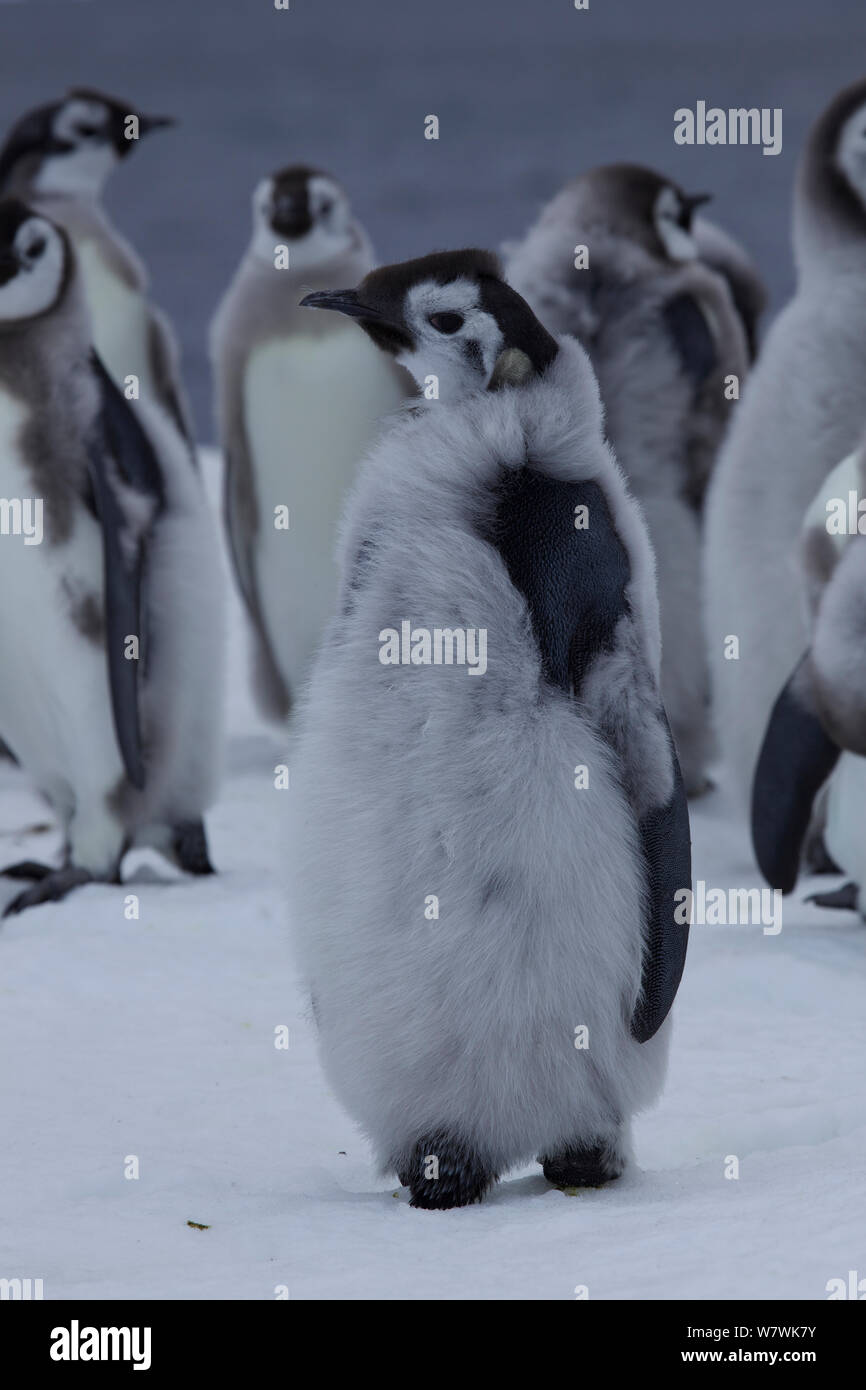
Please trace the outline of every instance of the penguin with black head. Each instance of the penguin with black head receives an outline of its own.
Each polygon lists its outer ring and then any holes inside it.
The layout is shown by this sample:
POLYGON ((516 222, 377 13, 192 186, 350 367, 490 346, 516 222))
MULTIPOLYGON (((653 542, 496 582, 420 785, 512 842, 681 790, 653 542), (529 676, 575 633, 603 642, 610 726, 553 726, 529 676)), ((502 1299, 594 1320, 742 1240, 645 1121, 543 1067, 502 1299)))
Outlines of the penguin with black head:
POLYGON ((640 514, 604 437, 598 388, 587 356, 577 342, 548 333, 485 250, 438 253, 371 272, 354 288, 310 294, 306 306, 346 313, 414 376, 426 397, 394 417, 363 465, 343 523, 339 609, 328 629, 300 715, 292 760, 290 879, 297 952, 313 1003, 324 1067, 339 1096, 370 1138, 382 1171, 397 1171, 417 1208, 447 1208, 474 1203, 507 1170, 537 1155, 551 1183, 599 1185, 619 1176, 628 1158, 630 1117, 659 1094, 665 1072, 670 1010, 684 964, 687 928, 676 919, 675 894, 691 881, 686 797, 659 693, 659 626, 651 548, 640 514))

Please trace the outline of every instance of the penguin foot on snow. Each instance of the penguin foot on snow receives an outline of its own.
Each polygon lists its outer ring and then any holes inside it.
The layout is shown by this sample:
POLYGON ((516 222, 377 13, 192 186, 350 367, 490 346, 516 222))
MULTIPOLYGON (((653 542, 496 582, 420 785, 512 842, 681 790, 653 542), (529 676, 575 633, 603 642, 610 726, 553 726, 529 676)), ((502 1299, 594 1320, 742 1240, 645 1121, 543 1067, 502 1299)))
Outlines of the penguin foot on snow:
POLYGON ((448 1209, 480 1202, 486 1192, 496 1181, 497 1175, 470 1146, 442 1132, 415 1145, 407 1162, 398 1166, 398 1174, 401 1185, 411 1188, 411 1206, 422 1209, 448 1209))
MULTIPOLYGON (((32 887, 17 895, 6 907, 3 913, 4 917, 17 914, 28 908, 47 902, 59 901, 75 888, 85 883, 92 881, 93 877, 89 871, 80 867, 68 866, 58 870, 49 870, 43 873, 46 866, 35 864, 31 866, 43 875, 32 887)), ((17 865, 12 868, 21 869, 24 865, 17 865)))
POLYGON ((833 891, 808 896, 805 901, 813 903, 821 907, 859 911, 859 889, 857 884, 852 881, 833 891))
POLYGON ((179 867, 190 874, 201 875, 214 874, 215 870, 209 858, 206 834, 203 821, 201 819, 180 824, 173 829, 172 848, 179 867))
POLYGON ((605 1140, 591 1145, 575 1145, 554 1156, 540 1158, 545 1178, 553 1185, 559 1187, 598 1187, 620 1177, 625 1165, 615 1141, 605 1140))
POLYGON ((835 863, 827 848, 822 830, 809 838, 804 849, 804 865, 810 873, 815 875, 838 874, 842 872, 841 867, 835 863))

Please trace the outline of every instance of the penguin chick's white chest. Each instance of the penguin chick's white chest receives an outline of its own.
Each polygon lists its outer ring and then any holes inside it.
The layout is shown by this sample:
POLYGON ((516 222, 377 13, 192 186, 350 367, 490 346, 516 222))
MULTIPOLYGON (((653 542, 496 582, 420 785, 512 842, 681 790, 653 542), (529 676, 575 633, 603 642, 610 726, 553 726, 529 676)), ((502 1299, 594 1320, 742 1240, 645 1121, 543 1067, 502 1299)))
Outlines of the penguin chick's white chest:
MULTIPOLYGON (((90 769, 84 780, 104 774, 105 785, 123 774, 114 738, 104 645, 87 640, 73 624, 74 604, 102 600, 102 544, 97 524, 83 509, 76 515, 71 537, 57 546, 44 534, 40 543, 26 544, 24 535, 7 533, 6 509, 0 543, 0 591, 14 600, 0 605, 0 650, 7 654, 6 672, 0 684, 0 731, 43 788, 58 791, 58 782, 78 786, 80 766, 90 769)), ((0 388, 0 497, 8 501, 34 499, 34 482, 21 456, 19 440, 29 414, 22 403, 0 388)))
POLYGON ((387 360, 355 325, 347 324, 324 336, 272 338, 251 353, 244 380, 244 416, 255 483, 260 528, 256 554, 257 573, 265 618, 282 670, 291 682, 299 678, 335 605, 337 580, 334 552, 344 497, 361 457, 375 435, 382 416, 398 407, 403 398, 398 375, 387 360), (276 525, 277 508, 288 508, 289 528, 276 525))
POLYGON ((118 384, 122 387, 125 377, 134 373, 139 379, 141 393, 153 397, 158 395, 151 365, 150 314, 148 305, 142 294, 119 278, 107 262, 95 240, 88 238, 77 243, 76 248, 85 286, 87 300, 92 322, 94 346, 118 384))

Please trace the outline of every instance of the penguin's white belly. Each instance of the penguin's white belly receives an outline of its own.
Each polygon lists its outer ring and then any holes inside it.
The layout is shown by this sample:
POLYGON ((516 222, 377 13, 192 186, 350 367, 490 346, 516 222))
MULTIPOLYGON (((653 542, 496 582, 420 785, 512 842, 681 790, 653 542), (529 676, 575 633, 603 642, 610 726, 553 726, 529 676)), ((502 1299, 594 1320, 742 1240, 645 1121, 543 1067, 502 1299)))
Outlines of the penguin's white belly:
POLYGON ((143 296, 120 279, 107 264, 95 242, 90 239, 77 244, 77 252, 84 279, 86 294, 92 321, 94 346, 118 384, 122 386, 125 378, 132 374, 138 377, 141 394, 156 397, 157 393, 151 364, 149 307, 143 296))
POLYGON ((345 494, 354 477, 359 459, 372 440, 382 417, 399 405, 403 397, 390 364, 354 325, 323 337, 274 339, 251 354, 244 383, 244 411, 260 515, 256 568, 263 613, 281 671, 291 686, 301 679, 336 603, 337 571, 333 556, 345 494), (289 530, 275 527, 276 508, 289 508, 289 530))
POLYGON ((852 753, 843 752, 830 784, 825 839, 830 854, 843 871, 862 888, 866 888, 866 759, 852 753))
MULTIPOLYGON (((40 544, 26 545, 24 535, 0 534, 0 591, 5 597, 0 609, 0 646, 4 672, 0 685, 0 732, 24 766, 60 809, 72 812, 73 806, 112 788, 123 771, 114 733, 105 649, 79 633, 71 616, 74 601, 96 596, 101 606, 103 588, 101 539, 96 522, 83 512, 78 514, 72 536, 58 548, 45 536, 40 544)), ((26 413, 20 402, 0 390, 0 495, 5 499, 34 498, 34 483, 20 456, 17 442, 26 413)))

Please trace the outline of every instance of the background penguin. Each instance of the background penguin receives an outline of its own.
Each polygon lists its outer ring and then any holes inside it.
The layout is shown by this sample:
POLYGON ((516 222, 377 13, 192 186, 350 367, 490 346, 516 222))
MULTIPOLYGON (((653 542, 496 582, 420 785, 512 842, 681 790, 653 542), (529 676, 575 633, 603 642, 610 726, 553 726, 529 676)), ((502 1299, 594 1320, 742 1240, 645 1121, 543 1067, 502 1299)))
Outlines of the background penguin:
POLYGON ((651 549, 642 520, 603 437, 598 387, 581 346, 549 336, 485 251, 443 253, 374 271, 354 290, 311 294, 304 303, 347 313, 421 382, 436 374, 441 398, 397 414, 365 461, 347 511, 342 539, 340 604, 315 663, 292 767, 291 879, 297 944, 317 1019, 325 1068, 337 1092, 371 1139, 382 1171, 397 1171, 419 1207, 452 1207, 477 1201, 500 1173, 537 1155, 555 1184, 599 1184, 618 1176, 626 1159, 628 1119, 655 1096, 663 1081, 669 1029, 664 1025, 683 967, 687 929, 674 921, 674 893, 691 882, 686 799, 658 691, 659 635, 651 549), (382 638, 403 623, 486 634, 486 670, 470 674, 466 664, 422 665, 424 635, 398 666, 382 664, 382 638))
POLYGON ((382 416, 398 406, 413 386, 409 377, 375 350, 359 328, 334 317, 309 315, 297 307, 304 290, 354 283, 373 265, 372 249, 340 186, 322 171, 292 165, 260 183, 253 196, 253 239, 214 320, 211 352, 216 378, 220 434, 225 458, 224 518, 236 579, 250 619, 254 646, 254 689, 265 717, 283 720, 335 603, 337 575, 333 559, 337 524, 346 490, 382 416), (290 530, 275 527, 275 508, 289 507, 290 530), (289 268, 276 268, 276 248, 289 247, 289 268))
POLYGON ((748 337, 754 333, 758 290, 740 290, 741 302, 750 304, 748 321, 741 318, 732 290, 733 281, 749 286, 748 261, 725 235, 704 222, 704 238, 723 274, 704 262, 692 229, 693 213, 706 197, 689 197, 668 179, 638 165, 614 165, 597 168, 571 182, 547 206, 507 265, 508 278, 552 331, 573 333, 590 354, 604 401, 607 436, 644 509, 656 553, 662 628, 662 692, 690 795, 706 786, 705 768, 709 753, 709 678, 704 655, 701 601, 701 513, 705 490, 732 407, 724 387, 730 373, 742 381, 749 364, 748 337), (588 268, 575 269, 575 247, 588 247, 588 268))
POLYGON ((831 857, 852 880, 842 888, 812 897, 820 906, 858 908, 864 914, 859 890, 866 882, 866 573, 866 534, 835 533, 830 518, 838 502, 847 513, 850 495, 866 499, 866 447, 862 447, 831 472, 807 514, 801 552, 811 633, 809 646, 774 705, 757 765, 752 799, 752 832, 757 862, 773 887, 790 893, 797 880, 807 832, 818 796, 826 791, 825 843, 831 857))
POLYGON ((760 744, 775 697, 806 646, 807 636, 792 540, 799 532, 803 515, 827 473, 858 444, 866 417, 866 80, 839 93, 812 129, 799 167, 794 202, 794 245, 797 274, 797 294, 770 327, 720 456, 707 506, 706 580, 707 626, 718 736, 735 794, 744 802, 751 786, 760 744), (731 658, 730 637, 738 639, 738 659, 731 658))
POLYGON ((180 379, 178 351, 167 317, 147 300, 147 273, 135 252, 109 221, 100 201, 106 179, 138 143, 128 136, 131 115, 137 118, 139 137, 174 123, 171 118, 141 115, 132 106, 88 88, 75 88, 62 100, 30 111, 15 124, 0 151, 0 195, 18 197, 65 229, 74 243, 88 300, 94 346, 119 387, 130 373, 139 378, 141 397, 158 402, 181 435, 191 444, 194 435, 180 379))
POLYGON ((59 871, 27 862, 3 872, 38 881, 13 902, 7 912, 60 896, 86 878, 117 879, 123 851, 134 843, 154 845, 191 873, 211 872, 201 814, 215 794, 219 766, 223 640, 219 551, 198 475, 176 459, 183 447, 158 410, 143 403, 133 412, 91 348, 89 325, 71 245, 62 231, 15 199, 0 203, 0 493, 7 498, 42 500, 43 540, 30 546, 11 534, 0 542, 0 648, 7 658, 0 688, 0 726, 15 756, 50 801, 66 833, 65 863, 59 871), (139 637, 138 659, 131 659, 130 637, 139 637))

